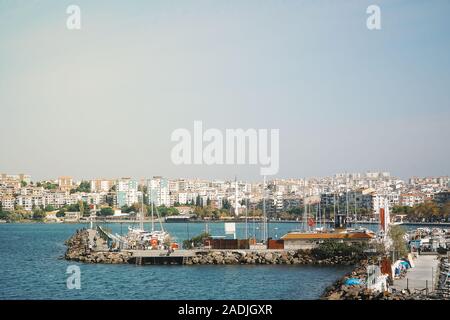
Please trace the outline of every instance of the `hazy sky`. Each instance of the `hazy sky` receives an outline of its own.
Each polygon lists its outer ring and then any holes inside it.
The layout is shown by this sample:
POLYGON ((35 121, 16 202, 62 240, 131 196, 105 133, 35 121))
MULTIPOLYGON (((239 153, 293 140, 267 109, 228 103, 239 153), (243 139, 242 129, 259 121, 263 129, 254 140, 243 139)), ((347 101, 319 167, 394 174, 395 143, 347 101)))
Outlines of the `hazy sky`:
POLYGON ((0 172, 30 174, 36 179, 70 175, 80 178, 132 176, 138 178, 159 175, 181 177, 260 179, 258 166, 235 166, 173 165, 170 156, 172 131, 178 128, 193 129, 193 120, 201 120, 206 128, 245 128, 280 129, 280 177, 322 176, 345 171, 387 170, 401 177, 416 175, 449 175, 450 151, 450 1, 333 1, 244 0, 172 1, 32 1, 0 0, 0 172), (382 30, 372 32, 366 28, 366 7, 377 3, 381 8, 382 30), (73 32, 66 28, 66 7, 75 3, 81 7, 82 28, 73 32))

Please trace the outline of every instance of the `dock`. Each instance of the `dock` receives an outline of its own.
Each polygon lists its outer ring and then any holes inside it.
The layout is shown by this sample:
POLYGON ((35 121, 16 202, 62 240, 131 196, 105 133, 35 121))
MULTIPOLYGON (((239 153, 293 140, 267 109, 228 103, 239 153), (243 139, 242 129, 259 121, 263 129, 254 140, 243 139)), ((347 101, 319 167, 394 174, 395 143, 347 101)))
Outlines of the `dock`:
POLYGON ((394 280, 394 285, 391 287, 397 290, 401 290, 420 291, 427 294, 433 291, 436 283, 437 275, 439 271, 438 267, 439 263, 438 257, 435 253, 434 255, 418 255, 417 259, 414 260, 414 267, 408 270, 406 276, 402 279, 394 280))
POLYGON ((186 263, 186 259, 194 257, 196 253, 192 250, 178 250, 169 253, 167 250, 125 250, 132 254, 128 262, 131 264, 142 265, 164 265, 177 264, 182 265, 186 263))

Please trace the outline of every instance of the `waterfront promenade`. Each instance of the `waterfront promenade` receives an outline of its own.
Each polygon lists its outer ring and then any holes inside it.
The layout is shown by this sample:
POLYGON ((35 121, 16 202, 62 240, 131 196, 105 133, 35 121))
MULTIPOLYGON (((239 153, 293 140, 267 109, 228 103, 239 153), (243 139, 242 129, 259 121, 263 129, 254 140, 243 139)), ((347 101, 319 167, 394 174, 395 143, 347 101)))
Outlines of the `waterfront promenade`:
POLYGON ((394 284, 392 287, 397 290, 401 290, 408 289, 412 291, 418 290, 426 292, 431 292, 434 290, 434 286, 436 279, 436 273, 439 272, 438 267, 439 262, 436 255, 419 255, 414 261, 414 268, 408 269, 406 276, 402 279, 394 280, 394 284))

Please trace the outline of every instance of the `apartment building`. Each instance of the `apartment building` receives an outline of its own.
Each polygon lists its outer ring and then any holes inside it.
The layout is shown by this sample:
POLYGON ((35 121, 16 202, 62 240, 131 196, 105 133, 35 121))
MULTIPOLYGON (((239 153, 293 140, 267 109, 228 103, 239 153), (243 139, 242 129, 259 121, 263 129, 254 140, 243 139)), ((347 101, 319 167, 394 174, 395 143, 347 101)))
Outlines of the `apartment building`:
POLYGON ((9 211, 14 210, 15 206, 15 198, 11 196, 2 196, 1 198, 0 196, 0 201, 1 209, 4 211, 9 211))
POLYGON ((70 191, 73 187, 74 189, 73 178, 69 176, 62 176, 60 177, 59 177, 57 182, 60 189, 60 190, 65 191, 70 191))
POLYGON ((405 194, 401 194, 400 197, 400 205, 405 206, 413 207, 414 206, 423 203, 428 199, 426 195, 422 193, 407 193, 405 194))
POLYGON ((116 181, 116 200, 115 202, 118 207, 126 206, 130 206, 134 204, 139 202, 138 185, 137 181, 133 180, 130 178, 122 178, 116 181))
POLYGON ((169 184, 168 180, 160 176, 154 176, 153 178, 147 181, 148 199, 148 203, 150 204, 153 202, 154 205, 159 206, 163 205, 167 206, 171 206, 171 200, 170 193, 169 184))
POLYGON ((110 179, 92 179, 94 180, 90 180, 91 190, 91 192, 109 192, 114 185, 115 183, 115 181, 110 179))

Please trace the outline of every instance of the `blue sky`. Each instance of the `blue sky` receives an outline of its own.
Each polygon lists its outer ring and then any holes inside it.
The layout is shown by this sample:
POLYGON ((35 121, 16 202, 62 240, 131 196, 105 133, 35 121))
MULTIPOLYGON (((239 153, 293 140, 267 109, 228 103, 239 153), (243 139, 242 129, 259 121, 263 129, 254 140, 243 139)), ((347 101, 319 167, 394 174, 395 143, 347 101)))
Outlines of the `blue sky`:
POLYGON ((26 172, 37 178, 49 178, 67 174, 80 178, 131 176, 138 178, 159 175, 174 177, 232 178, 236 176, 251 180, 259 180, 259 166, 174 166, 170 159, 170 133, 177 128, 193 129, 193 120, 202 120, 206 128, 280 128, 280 177, 322 176, 345 171, 387 170, 398 176, 449 174, 450 64, 450 1, 440 1, 182 1, 17 1, 1 0, 0 5, 0 141, 0 172, 26 172), (370 31, 366 28, 366 7, 374 3, 381 7, 382 30, 370 31), (66 9, 72 3, 81 7, 82 29, 74 32, 66 29, 66 9))

